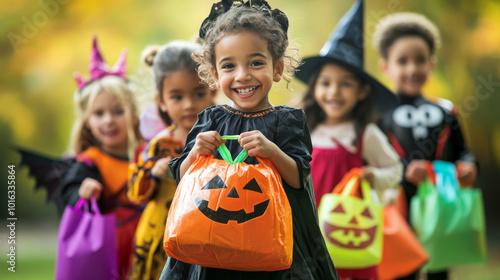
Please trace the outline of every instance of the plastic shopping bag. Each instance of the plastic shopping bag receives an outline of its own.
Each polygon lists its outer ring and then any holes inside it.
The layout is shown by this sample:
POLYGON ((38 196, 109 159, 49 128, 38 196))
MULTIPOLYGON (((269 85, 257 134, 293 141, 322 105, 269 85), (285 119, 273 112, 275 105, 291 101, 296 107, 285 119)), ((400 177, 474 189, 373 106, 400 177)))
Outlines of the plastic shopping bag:
POLYGON ((423 269, 427 271, 439 271, 453 266, 478 263, 485 263, 486 257, 485 217, 481 189, 464 188, 460 189, 454 164, 450 162, 434 161, 433 166, 434 173, 430 178, 435 178, 435 183, 428 179, 422 182, 418 187, 417 195, 412 198, 411 205, 411 223, 417 236, 429 255, 430 259, 423 269))
POLYGON ((340 268, 366 268, 377 264, 380 262, 382 254, 382 225, 383 221, 382 208, 380 204, 374 202, 371 193, 371 188, 365 180, 360 180, 361 169, 355 168, 348 172, 343 179, 334 189, 331 194, 325 194, 321 199, 318 211, 320 228, 321 228, 330 255, 335 265, 340 268))
POLYGON ((405 276, 415 271, 423 265, 428 260, 428 256, 425 250, 415 235, 405 219, 401 215, 396 206, 390 204, 384 207, 383 250, 382 259, 377 267, 379 279, 393 279, 405 276))
MULTIPOLYGON (((212 156, 200 156, 191 166, 180 182, 172 204, 166 226, 164 238, 164 248, 168 255, 185 262, 203 266, 235 270, 256 271, 270 271, 287 269, 291 266, 293 254, 293 235, 291 209, 282 184, 282 179, 270 161, 258 158, 259 163, 255 165, 243 163, 247 155, 245 150, 233 161, 226 147, 222 145, 218 149, 224 160, 216 159, 212 156)), ((223 139, 237 139, 237 136, 229 137, 223 139)))

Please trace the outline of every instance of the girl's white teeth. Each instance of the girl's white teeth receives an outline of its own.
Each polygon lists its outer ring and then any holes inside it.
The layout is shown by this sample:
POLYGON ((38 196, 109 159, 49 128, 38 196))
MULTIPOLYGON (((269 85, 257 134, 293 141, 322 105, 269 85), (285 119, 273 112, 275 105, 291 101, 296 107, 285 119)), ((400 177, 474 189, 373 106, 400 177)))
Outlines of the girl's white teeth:
POLYGON ((327 101, 328 104, 340 105, 343 103, 340 101, 327 101))
POLYGON ((254 91, 257 87, 251 87, 253 88, 241 89, 236 89, 237 92, 241 94, 244 94, 249 93, 254 91))

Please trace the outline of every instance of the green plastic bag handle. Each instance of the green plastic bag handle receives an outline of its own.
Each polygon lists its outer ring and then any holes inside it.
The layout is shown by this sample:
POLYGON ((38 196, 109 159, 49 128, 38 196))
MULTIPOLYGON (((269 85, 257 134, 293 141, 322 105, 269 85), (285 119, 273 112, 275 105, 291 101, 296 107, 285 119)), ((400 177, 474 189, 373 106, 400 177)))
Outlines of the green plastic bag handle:
POLYGON ((220 137, 225 140, 237 140, 239 139, 239 135, 227 135, 220 137))
POLYGON ((425 178, 418 186, 417 191, 417 195, 422 198, 423 198, 429 194, 435 192, 436 192, 436 188, 429 178, 425 178))
MULTIPOLYGON (((225 145, 223 144, 224 145, 220 145, 217 149, 221 155, 224 160, 231 164, 240 163, 244 161, 245 161, 248 156, 248 155, 247 151, 243 149, 235 159, 233 160, 231 154, 225 145)), ((228 135, 226 136, 222 136, 222 139, 227 140, 237 140, 239 139, 239 135, 228 135)))

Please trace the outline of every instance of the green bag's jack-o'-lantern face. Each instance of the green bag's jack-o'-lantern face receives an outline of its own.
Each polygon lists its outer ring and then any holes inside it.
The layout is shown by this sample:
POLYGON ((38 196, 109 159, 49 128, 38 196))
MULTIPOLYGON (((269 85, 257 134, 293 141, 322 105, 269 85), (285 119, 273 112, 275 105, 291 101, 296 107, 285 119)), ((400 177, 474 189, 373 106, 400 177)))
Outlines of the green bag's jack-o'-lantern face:
POLYGON ((204 199, 197 197, 193 198, 198 209, 208 218, 216 222, 226 224, 230 221, 235 221, 240 224, 261 216, 265 213, 270 201, 268 198, 262 202, 262 196, 265 196, 255 178, 251 180, 242 187, 240 191, 237 190, 238 186, 229 188, 227 186, 219 175, 217 175, 205 184, 201 191, 209 191, 208 199, 204 199), (210 201, 218 201, 217 210, 212 210, 216 207, 209 208, 210 201), (245 208, 240 208, 242 204, 245 208), (231 209, 238 209, 236 210, 229 210, 231 209))
POLYGON ((332 217, 331 221, 337 221, 344 225, 350 225, 350 227, 343 227, 332 224, 325 221, 324 224, 324 232, 330 243, 340 247, 351 249, 365 249, 373 243, 377 230, 377 221, 374 220, 369 208, 360 201, 355 204, 355 207, 349 207, 358 211, 352 215, 352 213, 347 213, 340 202, 331 212, 332 217))

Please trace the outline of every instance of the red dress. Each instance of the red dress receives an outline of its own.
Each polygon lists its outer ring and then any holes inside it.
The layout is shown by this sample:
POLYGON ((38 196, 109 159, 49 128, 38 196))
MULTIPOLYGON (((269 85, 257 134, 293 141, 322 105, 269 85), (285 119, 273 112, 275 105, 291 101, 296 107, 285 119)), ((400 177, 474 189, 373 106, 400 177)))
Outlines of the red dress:
MULTIPOLYGON (((358 141, 357 149, 355 153, 352 153, 343 146, 334 138, 330 138, 334 142, 338 145, 334 148, 321 148, 313 146, 313 149, 311 165, 311 174, 313 181, 316 204, 318 206, 320 202, 321 198, 324 194, 332 192, 333 188, 338 184, 347 172, 353 168, 365 166, 362 156, 362 141, 358 141)), ((362 140, 363 133, 360 138, 362 140)))
MULTIPOLYGON (((325 148, 313 147, 311 166, 311 174, 313 182, 316 204, 319 205, 321 198, 324 194, 332 192, 333 188, 338 184, 346 173, 353 168, 365 166, 362 156, 362 141, 364 133, 362 133, 358 142, 356 152, 352 153, 343 146, 335 138, 331 138, 337 145, 333 148, 325 148)), ((377 273, 376 266, 360 269, 344 269, 336 267, 337 272, 341 279, 349 277, 356 279, 377 279, 377 273)))

